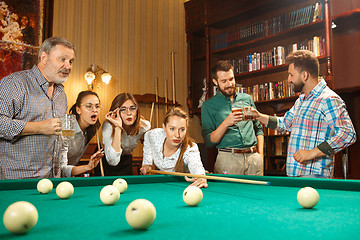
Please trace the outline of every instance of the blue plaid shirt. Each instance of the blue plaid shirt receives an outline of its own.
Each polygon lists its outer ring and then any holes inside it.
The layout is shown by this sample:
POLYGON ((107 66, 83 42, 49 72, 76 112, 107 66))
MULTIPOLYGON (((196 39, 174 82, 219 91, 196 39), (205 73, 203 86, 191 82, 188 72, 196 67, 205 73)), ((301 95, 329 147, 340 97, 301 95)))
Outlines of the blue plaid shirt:
POLYGON ((325 80, 321 80, 313 90, 307 96, 301 94, 291 109, 282 117, 277 117, 277 130, 284 131, 291 131, 288 147, 288 151, 286 168, 288 176, 319 175, 325 177, 331 177, 333 166, 333 154, 347 147, 356 141, 356 134, 354 128, 343 101, 336 93, 326 86, 325 80), (294 153, 300 150, 310 150, 316 147, 328 150, 325 156, 306 162, 306 164, 301 164, 294 159, 294 153), (324 147, 319 147, 320 144, 324 147))
POLYGON ((47 94, 49 83, 43 76, 36 65, 32 69, 14 73, 0 80, 0 179, 7 179, 32 178, 56 177, 60 177, 60 166, 59 162, 61 142, 60 141, 60 136, 52 135, 35 135, 19 136, 27 122, 35 122, 57 117, 65 114, 67 109, 67 101, 63 85, 59 84, 55 85, 52 100, 47 94))

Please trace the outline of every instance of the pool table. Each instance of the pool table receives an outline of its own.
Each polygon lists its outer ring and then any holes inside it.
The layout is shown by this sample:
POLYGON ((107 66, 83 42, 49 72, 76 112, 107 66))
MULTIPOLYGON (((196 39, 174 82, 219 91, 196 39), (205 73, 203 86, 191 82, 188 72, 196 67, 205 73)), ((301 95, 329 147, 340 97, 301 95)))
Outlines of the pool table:
POLYGON ((12 234, 6 230, 2 223, 0 229, 0 239, 149 239, 268 239, 284 239, 289 240, 302 239, 360 239, 360 181, 355 180, 315 179, 280 177, 228 176, 270 182, 270 186, 216 181, 209 181, 208 189, 203 189, 204 200, 196 207, 189 207, 183 202, 182 193, 189 183, 185 182, 183 177, 158 175, 150 176, 124 176, 128 183, 128 190, 121 195, 120 199, 114 206, 106 206, 100 200, 99 195, 102 187, 112 183, 117 177, 101 177, 52 179, 55 188, 61 181, 69 181, 74 185, 75 189, 73 196, 68 199, 59 199, 54 188, 49 194, 42 195, 36 190, 37 179, 19 180, 0 180, 0 206, 2 215, 9 204, 18 201, 28 201, 35 205, 40 215, 37 224, 28 234, 17 236, 12 234), (152 201, 156 209, 156 218, 153 224, 146 230, 135 230, 128 225, 125 218, 125 211, 131 201, 142 198, 152 201), (296 200, 298 190, 305 186, 312 186, 319 192, 320 200, 314 209, 303 209, 296 200))

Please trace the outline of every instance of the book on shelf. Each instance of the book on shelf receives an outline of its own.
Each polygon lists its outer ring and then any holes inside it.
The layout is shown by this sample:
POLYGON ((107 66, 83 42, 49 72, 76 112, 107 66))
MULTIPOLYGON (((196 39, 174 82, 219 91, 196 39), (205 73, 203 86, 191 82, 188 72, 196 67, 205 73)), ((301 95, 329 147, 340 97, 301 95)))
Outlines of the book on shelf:
POLYGON ((283 141, 282 137, 280 138, 276 138, 274 139, 273 148, 272 150, 274 155, 283 155, 283 141))

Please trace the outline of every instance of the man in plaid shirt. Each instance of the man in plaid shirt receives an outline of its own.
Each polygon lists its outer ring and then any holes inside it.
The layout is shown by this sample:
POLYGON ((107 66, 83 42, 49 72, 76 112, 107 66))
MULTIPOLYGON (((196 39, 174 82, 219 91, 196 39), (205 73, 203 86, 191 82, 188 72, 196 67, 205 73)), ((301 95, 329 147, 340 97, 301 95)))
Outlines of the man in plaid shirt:
POLYGON ((260 113, 256 110, 252 109, 258 120, 267 127, 273 129, 280 131, 291 131, 289 142, 286 167, 287 175, 292 176, 320 177, 327 178, 332 177, 334 160, 334 154, 354 143, 356 140, 356 134, 344 102, 340 97, 327 86, 324 80, 318 80, 319 70, 319 61, 311 51, 302 50, 291 53, 286 60, 289 65, 288 72, 288 82, 293 85, 295 92, 301 93, 294 105, 283 117, 278 117, 270 116, 260 113))
POLYGON ((61 172, 59 163, 61 144, 60 140, 61 122, 59 118, 66 114, 67 106, 67 100, 62 83, 66 81, 71 71, 73 62, 75 58, 75 50, 73 45, 66 39, 59 37, 52 37, 44 41, 40 49, 37 63, 32 69, 16 72, 7 76, 0 80, 0 179, 38 178, 53 177, 60 177, 61 172))

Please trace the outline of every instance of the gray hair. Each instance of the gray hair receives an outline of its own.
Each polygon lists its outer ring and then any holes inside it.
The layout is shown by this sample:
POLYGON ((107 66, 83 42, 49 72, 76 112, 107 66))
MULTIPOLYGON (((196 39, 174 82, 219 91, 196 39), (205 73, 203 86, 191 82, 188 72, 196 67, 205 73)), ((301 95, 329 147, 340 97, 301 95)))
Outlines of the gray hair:
POLYGON ((75 53, 75 47, 71 42, 66 39, 62 37, 56 36, 52 37, 51 37, 44 40, 39 51, 38 58, 38 64, 40 61, 40 56, 42 52, 46 52, 44 53, 49 54, 52 49, 58 45, 62 45, 68 48, 73 50, 75 53))

